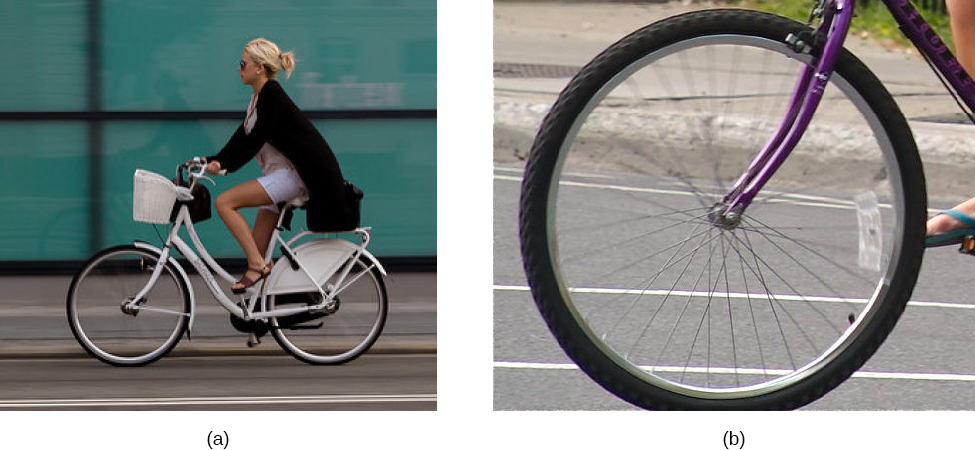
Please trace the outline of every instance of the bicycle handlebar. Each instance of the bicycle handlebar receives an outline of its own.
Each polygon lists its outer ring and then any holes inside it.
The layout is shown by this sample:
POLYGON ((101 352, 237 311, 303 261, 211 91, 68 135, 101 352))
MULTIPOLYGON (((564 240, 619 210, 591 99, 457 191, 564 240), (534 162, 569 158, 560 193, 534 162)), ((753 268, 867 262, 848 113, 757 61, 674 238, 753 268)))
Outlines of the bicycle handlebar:
MULTIPOLYGON (((179 179, 183 179, 183 171, 185 171, 191 183, 195 183, 198 179, 205 179, 216 185, 215 181, 206 176, 206 165, 207 165, 202 157, 195 157, 176 167, 179 179)), ((228 173, 226 169, 222 169, 216 174, 220 176, 224 176, 228 173)))

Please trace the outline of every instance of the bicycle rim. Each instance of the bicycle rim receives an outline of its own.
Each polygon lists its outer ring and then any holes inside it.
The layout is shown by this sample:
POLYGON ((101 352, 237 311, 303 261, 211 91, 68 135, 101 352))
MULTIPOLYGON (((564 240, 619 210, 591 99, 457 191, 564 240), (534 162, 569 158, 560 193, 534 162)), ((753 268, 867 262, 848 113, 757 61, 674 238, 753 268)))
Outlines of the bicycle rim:
MULTIPOLYGON (((340 364, 353 360, 368 350, 378 338, 384 326, 388 308, 385 285, 381 275, 376 268, 368 266, 361 260, 357 260, 342 286, 336 285, 335 275, 324 284, 338 291, 336 302, 324 310, 272 319, 272 331, 275 338, 283 348, 298 359, 314 364, 340 364)), ((294 295, 268 296, 268 311, 304 305, 315 305, 321 302, 321 295, 316 292, 294 295)))
POLYGON ((187 290, 172 264, 167 265, 136 311, 123 307, 146 286, 158 261, 157 255, 135 248, 109 249, 97 255, 77 274, 69 291, 68 314, 72 331, 80 344, 92 355, 108 363, 118 365, 140 365, 149 363, 163 356, 176 345, 187 325, 189 307, 187 290))
POLYGON ((617 70, 600 69, 595 62, 582 71, 550 113, 540 133, 533 152, 558 151, 554 165, 535 153, 529 162, 523 194, 523 249, 536 300, 564 348, 591 376, 618 395, 643 406, 698 407, 771 407, 801 404, 829 389, 822 377, 845 378, 873 352, 901 310, 910 292, 894 292, 889 286, 906 258, 921 258, 918 244, 904 251, 907 198, 896 144, 858 87, 839 70, 833 76, 817 114, 801 142, 736 225, 714 224, 709 215, 776 129, 787 109, 794 81, 811 56, 796 54, 783 44, 763 37, 729 33, 700 36, 663 45, 617 70), (524 213, 533 191, 545 184, 544 216, 524 213), (775 393, 802 388, 804 399, 770 399, 775 393), (527 244, 525 238, 543 227, 545 236, 527 244), (607 380, 617 368, 631 381, 607 380), (531 269, 532 262, 549 261, 546 270, 531 269), (814 394, 805 385, 823 382, 825 386, 814 394), (550 277, 556 292, 541 292, 550 277))

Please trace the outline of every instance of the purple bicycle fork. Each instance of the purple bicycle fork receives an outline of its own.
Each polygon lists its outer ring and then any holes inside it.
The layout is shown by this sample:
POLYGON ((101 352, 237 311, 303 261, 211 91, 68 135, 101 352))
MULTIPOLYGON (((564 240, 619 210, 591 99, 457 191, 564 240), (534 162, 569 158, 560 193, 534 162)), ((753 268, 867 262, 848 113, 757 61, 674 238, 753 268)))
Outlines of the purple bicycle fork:
MULTIPOLYGON (((815 112, 843 46, 854 12, 854 0, 836 0, 831 8, 826 8, 823 14, 823 20, 817 33, 827 33, 828 38, 814 69, 808 66, 803 69, 797 81, 784 118, 777 129, 744 173, 736 182, 731 190, 717 206, 719 210, 713 211, 712 220, 730 227, 736 226, 743 212, 761 189, 785 160, 803 135, 815 112)), ((791 35, 787 38, 798 51, 813 44, 801 42, 797 36, 791 35)))
MULTIPOLYGON (((821 25, 815 33, 827 36, 825 44, 817 60, 815 69, 806 66, 798 78, 787 110, 778 128, 722 201, 712 209, 711 219, 717 225, 732 228, 739 222, 742 214, 762 188, 782 164, 803 135, 814 114, 840 54, 854 14, 855 0, 834 0, 826 4, 821 25)), ((961 66, 941 39, 908 0, 883 0, 904 33, 950 85, 970 110, 975 110, 975 83, 961 66)), ((798 51, 812 44, 800 42, 799 37, 790 35, 785 41, 798 51)))

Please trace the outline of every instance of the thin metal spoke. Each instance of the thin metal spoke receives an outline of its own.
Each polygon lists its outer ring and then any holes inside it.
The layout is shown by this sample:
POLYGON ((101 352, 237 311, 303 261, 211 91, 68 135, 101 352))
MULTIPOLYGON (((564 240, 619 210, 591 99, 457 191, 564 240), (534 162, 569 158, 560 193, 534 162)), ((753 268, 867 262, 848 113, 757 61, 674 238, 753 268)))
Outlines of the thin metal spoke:
MULTIPOLYGON (((761 269, 761 265, 755 252, 751 249, 750 240, 746 232, 744 246, 749 250, 755 262, 755 268, 753 269, 749 266, 750 270, 757 275, 759 281, 765 291, 768 304, 772 313, 785 349, 786 353, 789 357, 791 366, 793 370, 797 367, 790 345, 778 316, 775 305, 779 304, 782 311, 798 328, 798 324, 792 316, 776 298, 769 288, 764 275, 761 269)), ((740 261, 745 262, 745 258, 743 256, 740 261)))
MULTIPOLYGON (((688 236, 680 245, 671 256, 661 269, 659 269, 649 282, 641 283, 641 285, 650 286, 658 279, 660 275, 673 265, 678 263, 704 245, 709 245, 714 238, 710 238, 705 242, 700 244, 690 253, 680 257, 675 260, 675 258, 681 251, 686 244, 691 240, 688 236)), ((623 319, 630 314, 633 309, 643 298, 644 294, 640 294, 635 299, 612 327, 606 332, 602 336, 605 341, 610 332, 618 328, 623 319)), ((710 228, 706 229, 702 232, 698 233, 696 229, 700 227, 696 227, 691 231, 692 235, 698 235, 710 232, 710 228)))
MULTIPOLYGON (((755 252, 751 244, 749 239, 745 244, 749 251, 753 256, 758 264, 764 265, 769 272, 773 275, 798 297, 802 298, 806 296, 801 293, 788 281, 776 271, 772 265, 755 252)), ((776 300, 780 305, 781 310, 788 315, 790 319, 797 328, 803 335, 812 348, 816 349, 817 347, 811 338, 788 311, 782 303, 776 300)), ((821 311, 811 302, 803 302, 820 316, 832 327, 832 323, 825 314, 821 311)), ((766 292, 774 297, 773 295, 765 284, 766 292)), ((735 238, 741 240, 736 235, 735 238)), ((839 331, 834 327, 834 331, 839 331)), ((745 236, 747 240, 747 232, 745 236)))
MULTIPOLYGON (((768 371, 768 367, 765 361, 760 334, 758 329, 759 325, 756 319, 753 304, 754 303, 748 300, 747 304, 755 333, 755 338, 758 349, 758 354, 761 368, 764 372, 764 376, 767 380, 769 376, 768 371)), ((750 291, 747 275, 745 271, 745 265, 743 256, 737 247, 738 243, 737 241, 732 241, 732 245, 735 246, 735 251, 738 256, 742 276, 742 280, 744 288, 744 292, 750 296, 750 291)))
MULTIPOLYGON (((691 234, 685 238, 655 252, 651 253, 636 261, 623 261, 621 266, 616 266, 608 267, 606 271, 590 277, 595 280, 604 280, 610 275, 619 271, 625 267, 635 265, 651 259, 677 246, 682 246, 706 232, 696 232, 706 222, 702 221, 701 223, 696 224, 691 234)), ((568 259, 562 257, 560 264, 571 263, 573 259, 578 259, 587 256, 592 256, 600 252, 618 251, 621 245, 638 239, 646 237, 662 230, 658 230, 640 235, 635 238, 620 242, 614 245, 604 246, 603 249, 593 251, 568 259)), ((582 282, 579 286, 587 284, 582 282)), ((665 265, 664 269, 670 267, 665 265)), ((681 261, 677 260, 675 263, 681 261)), ((671 228, 672 226, 666 227, 671 228)))
MULTIPOLYGON (((870 279, 860 275, 841 264, 815 250, 796 239, 790 237, 780 232, 776 229, 768 226, 754 218, 749 216, 745 220, 754 220, 775 233, 775 235, 795 244, 806 250, 855 279, 868 283, 873 283, 870 279)), ((785 250, 769 237, 768 233, 758 231, 757 234, 762 237, 799 265, 811 275, 813 276, 836 296, 842 298, 846 297, 834 289, 831 289, 827 283, 820 278, 803 264, 792 256, 791 252, 785 250)))
MULTIPOLYGON (((693 296, 686 296, 684 303, 679 314, 672 327, 664 344, 661 348, 654 362, 653 366, 657 366, 662 359, 674 337, 688 307, 693 299, 693 296)), ((704 276, 706 269, 702 268, 695 281, 690 292, 696 292, 697 288, 704 276)), ((668 295, 661 303, 657 310, 661 309, 669 296, 669 292, 668 295)), ((709 250, 708 255, 708 266, 710 265, 711 259, 711 253, 709 250)), ((685 361, 685 369, 688 365, 690 361, 685 361)), ((694 352, 690 351, 688 357, 694 352)), ((653 314, 656 316, 657 312, 653 314)), ((651 324, 653 319, 651 318, 651 324)))
MULTIPOLYGON (((694 249, 683 268, 678 275, 667 294, 661 301, 660 304, 651 316, 630 348, 626 353, 626 357, 633 353, 639 343, 646 334, 654 320, 670 297, 670 295, 676 288, 692 263, 696 254, 702 245, 694 249)), ((647 285, 644 290, 649 290, 651 285, 647 285)), ((678 322, 679 324, 679 318, 675 323, 675 329, 678 322)), ((685 304, 690 301, 690 297, 688 297, 685 304)), ((694 284, 696 288, 697 283, 694 284)), ((670 340, 668 337, 668 344, 670 340)), ((673 332, 672 330, 671 337, 673 332)))
POLYGON ((733 359, 735 370, 735 374, 736 386, 740 386, 740 382, 737 371, 738 366, 737 349, 735 337, 733 311, 730 295, 731 290, 729 281, 728 280, 728 272, 725 265, 727 261, 727 255, 728 249, 724 249, 727 239, 724 235, 721 241, 722 248, 724 251, 723 269, 727 305, 729 312, 729 326, 730 330, 733 359))
MULTIPOLYGON (((710 209, 708 208, 697 207, 689 209, 678 210, 657 214, 640 215, 635 217, 621 220, 616 220, 572 227, 559 227, 560 234, 564 233, 587 232, 593 230, 603 230, 613 228, 618 228, 623 225, 646 220, 663 220, 674 221, 675 223, 663 228, 652 231, 639 237, 646 236, 675 226, 704 218, 708 214, 694 215, 689 213, 710 209), (674 218, 669 216, 685 215, 689 218, 674 218)), ((611 246, 620 244, 627 241, 620 241, 615 243, 610 243, 611 246)))

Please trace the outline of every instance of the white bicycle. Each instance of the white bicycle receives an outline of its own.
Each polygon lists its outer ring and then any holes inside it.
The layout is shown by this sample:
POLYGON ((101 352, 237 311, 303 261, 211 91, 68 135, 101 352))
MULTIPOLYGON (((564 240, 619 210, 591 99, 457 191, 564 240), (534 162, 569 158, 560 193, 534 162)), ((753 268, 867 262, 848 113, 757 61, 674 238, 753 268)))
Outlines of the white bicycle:
POLYGON ((341 364, 357 358, 374 344, 384 328, 388 307, 384 267, 365 249, 370 240, 370 228, 360 228, 332 235, 303 231, 286 241, 281 236, 293 209, 302 207, 303 201, 291 202, 283 209, 265 258, 270 262, 277 246, 282 251, 269 277, 248 289, 236 302, 224 293, 213 273, 229 283, 237 281, 209 255, 194 228, 189 208, 195 186, 206 178, 202 161, 198 158, 177 167, 180 180, 185 170, 191 186, 182 188, 161 175, 140 170, 135 173, 134 220, 141 222, 172 225, 162 249, 142 241, 103 250, 92 257, 74 277, 67 295, 67 317, 75 338, 89 354, 109 364, 120 366, 140 366, 156 361, 174 348, 185 332, 190 338, 196 311, 196 301, 189 275, 173 255, 174 248, 195 268, 218 303, 230 312, 235 329, 250 334, 247 344, 254 347, 268 330, 283 349, 300 360, 313 364, 341 364), (200 257, 178 234, 184 227, 200 257), (358 236, 358 245, 338 236, 358 236))

